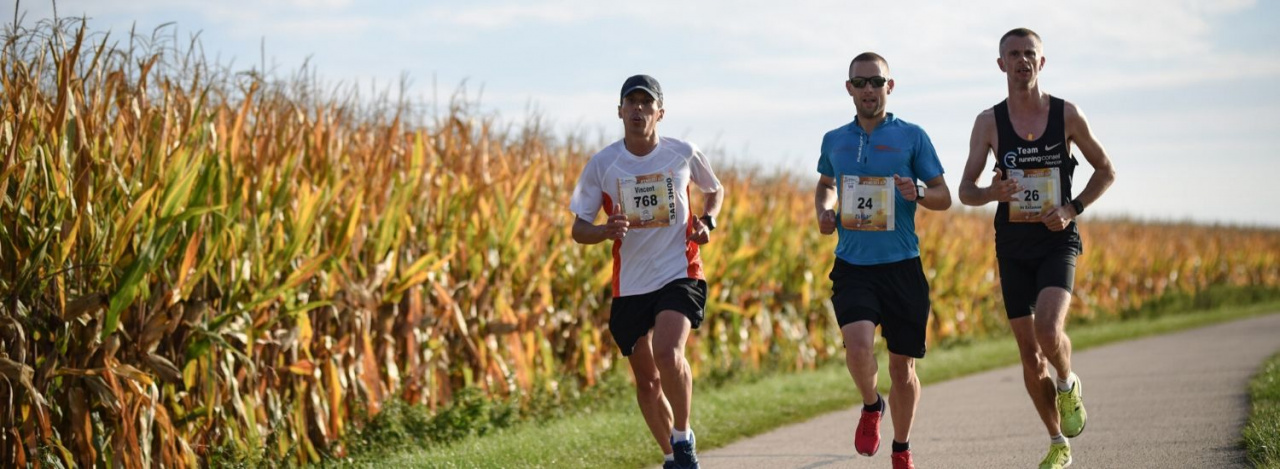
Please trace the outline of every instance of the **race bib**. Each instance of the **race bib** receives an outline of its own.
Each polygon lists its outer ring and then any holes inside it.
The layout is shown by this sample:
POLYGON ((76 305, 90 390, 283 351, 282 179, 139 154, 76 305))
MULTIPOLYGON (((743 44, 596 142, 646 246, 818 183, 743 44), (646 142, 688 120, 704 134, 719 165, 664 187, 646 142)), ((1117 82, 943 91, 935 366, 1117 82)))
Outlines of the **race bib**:
POLYGON ((637 229, 665 227, 675 224, 676 217, 674 176, 669 173, 657 173, 618 179, 618 192, 623 210, 627 217, 631 229, 637 229))
POLYGON ((1012 169, 1008 170, 1009 177, 1017 180, 1023 189, 1018 195, 1018 201, 1009 203, 1009 221, 1021 223, 1041 223, 1041 218, 1045 212, 1060 205, 1059 195, 1060 191, 1059 168, 1044 168, 1042 169, 1012 169))
POLYGON ((846 229, 862 231, 893 231, 895 224, 895 201, 893 197, 893 189, 892 179, 887 177, 871 177, 846 175, 842 177, 841 224, 846 229))

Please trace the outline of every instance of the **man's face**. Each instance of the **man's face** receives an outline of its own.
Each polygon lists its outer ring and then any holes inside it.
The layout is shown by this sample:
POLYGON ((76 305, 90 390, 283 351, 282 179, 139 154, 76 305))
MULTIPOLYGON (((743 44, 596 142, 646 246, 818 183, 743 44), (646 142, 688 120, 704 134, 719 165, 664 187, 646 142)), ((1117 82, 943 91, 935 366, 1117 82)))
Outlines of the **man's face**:
POLYGON ((654 132, 657 124, 662 118, 664 114, 664 110, 659 102, 646 92, 642 90, 635 90, 626 95, 619 106, 618 113, 624 123, 624 127, 627 132, 640 132, 640 135, 648 135, 654 132))
POLYGON ((1010 83, 1022 84, 1029 86, 1035 84, 1039 73, 1044 65, 1044 58, 1041 54, 1041 44, 1033 37, 1023 37, 1011 36, 1005 40, 1001 47, 1001 56, 998 60, 998 65, 1006 74, 1010 83))
POLYGON ((849 71, 850 80, 846 81, 845 86, 854 103, 860 117, 868 119, 878 118, 885 115, 888 95, 892 92, 894 81, 888 77, 888 70, 878 61, 859 61, 852 64, 849 71), (883 85, 877 88, 876 84, 883 85))

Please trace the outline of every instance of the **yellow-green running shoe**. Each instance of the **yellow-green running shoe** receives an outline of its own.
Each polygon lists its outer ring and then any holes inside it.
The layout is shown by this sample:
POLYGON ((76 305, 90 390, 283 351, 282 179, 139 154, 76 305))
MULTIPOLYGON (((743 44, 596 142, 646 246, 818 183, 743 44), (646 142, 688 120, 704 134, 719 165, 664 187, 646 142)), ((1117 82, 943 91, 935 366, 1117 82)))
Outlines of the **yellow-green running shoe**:
POLYGON ((1055 443, 1050 446, 1049 452, 1039 465, 1039 469, 1062 469, 1071 465, 1072 461, 1070 447, 1066 444, 1059 444, 1055 443))
POLYGON ((1057 391, 1056 402, 1060 417, 1060 428, 1064 436, 1071 438, 1078 436, 1085 428, 1087 415, 1082 398, 1083 393, 1081 380, 1072 373, 1074 383, 1071 390, 1065 392, 1057 391))

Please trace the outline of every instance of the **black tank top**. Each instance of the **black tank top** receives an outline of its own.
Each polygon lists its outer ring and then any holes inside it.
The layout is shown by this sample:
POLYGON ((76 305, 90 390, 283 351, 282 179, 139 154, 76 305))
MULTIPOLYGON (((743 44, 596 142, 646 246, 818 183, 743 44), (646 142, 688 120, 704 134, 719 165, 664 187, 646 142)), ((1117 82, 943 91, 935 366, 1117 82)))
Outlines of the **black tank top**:
MULTIPOLYGON (((1007 100, 1001 102, 994 107, 998 136, 995 167, 1004 170, 1007 179, 1009 169, 1059 168, 1059 175, 1061 179, 1059 201, 1064 204, 1072 200, 1072 183, 1074 170, 1079 162, 1070 154, 1066 143, 1064 101, 1051 95, 1048 122, 1043 134, 1030 141, 1023 139, 1014 129, 1009 116, 1007 100)), ((1083 249, 1076 225, 1073 221, 1065 230, 1057 232, 1051 231, 1042 223, 1013 223, 1009 221, 1009 202, 999 202, 995 218, 996 248, 997 257, 1014 258, 1037 258, 1065 249, 1078 255, 1083 249)))

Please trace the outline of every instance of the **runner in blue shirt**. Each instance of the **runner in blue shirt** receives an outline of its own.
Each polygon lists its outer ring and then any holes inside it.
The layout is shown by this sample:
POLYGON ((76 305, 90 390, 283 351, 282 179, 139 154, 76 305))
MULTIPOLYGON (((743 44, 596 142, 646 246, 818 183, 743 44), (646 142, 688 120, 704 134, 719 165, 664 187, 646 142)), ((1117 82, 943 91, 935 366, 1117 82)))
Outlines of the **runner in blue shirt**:
POLYGON ((864 403, 855 437, 855 449, 860 455, 873 456, 880 444, 879 427, 886 404, 876 390, 878 368, 873 349, 875 328, 880 325, 889 350, 891 415, 894 423, 892 466, 896 469, 914 468, 909 448, 910 431, 919 397, 919 385, 913 362, 925 355, 926 326, 930 310, 929 286, 923 272, 914 225, 916 205, 939 211, 950 208, 951 198, 937 154, 925 130, 886 112, 887 98, 895 88, 886 59, 870 51, 853 58, 845 87, 854 102, 857 113, 855 121, 825 134, 817 169, 821 175, 815 191, 815 205, 821 234, 839 233, 835 264, 831 272, 833 305, 846 349, 846 364, 864 403))

